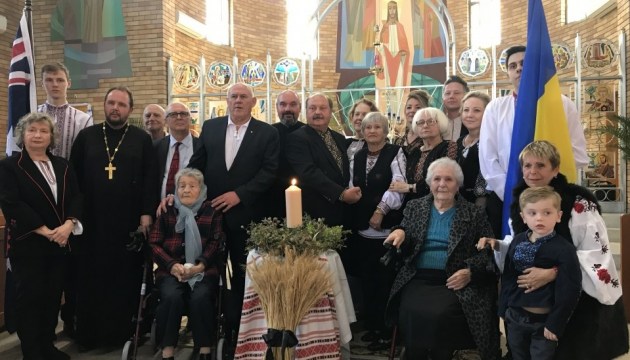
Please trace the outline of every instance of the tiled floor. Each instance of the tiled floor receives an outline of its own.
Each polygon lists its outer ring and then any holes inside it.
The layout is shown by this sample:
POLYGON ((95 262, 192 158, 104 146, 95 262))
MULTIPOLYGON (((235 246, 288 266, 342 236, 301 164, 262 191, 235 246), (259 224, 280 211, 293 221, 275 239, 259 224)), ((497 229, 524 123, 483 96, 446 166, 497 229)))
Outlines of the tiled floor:
MULTIPOLYGON (((74 360, 116 360, 121 359, 122 352, 122 348, 112 349, 106 352, 99 350, 83 353, 79 353, 75 344, 69 339, 60 333, 56 346, 69 354, 74 360)), ((12 336, 5 332, 0 333, 0 359, 5 360, 17 360, 22 359, 19 341, 14 333, 12 336)), ((367 353, 361 349, 364 345, 359 341, 351 343, 352 355, 351 360, 383 360, 387 359, 387 352, 380 352, 376 354, 367 353)), ((137 359, 140 360, 161 359, 160 354, 153 350, 153 346, 148 343, 139 348, 137 359)), ((191 359, 192 351, 192 346, 187 339, 182 339, 183 346, 178 349, 176 356, 176 360, 186 360, 191 359)), ((480 359, 471 353, 465 354, 453 359, 462 360, 475 360, 480 359)), ((630 360, 630 353, 616 359, 617 360, 630 360)), ((360 338, 360 333, 356 333, 355 338, 360 338)))

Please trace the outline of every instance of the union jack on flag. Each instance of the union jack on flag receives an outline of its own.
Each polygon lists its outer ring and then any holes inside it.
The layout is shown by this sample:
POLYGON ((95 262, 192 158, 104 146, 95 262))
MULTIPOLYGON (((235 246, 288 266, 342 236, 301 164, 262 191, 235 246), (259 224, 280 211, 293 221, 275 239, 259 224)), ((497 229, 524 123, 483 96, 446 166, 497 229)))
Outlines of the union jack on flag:
POLYGON ((35 74, 31 42, 31 38, 28 29, 26 15, 23 14, 13 43, 12 52, 12 57, 10 65, 8 87, 9 85, 8 96, 8 130, 6 148, 6 153, 8 157, 15 151, 22 151, 15 142, 14 131, 21 117, 31 112, 36 111, 36 84, 34 80, 35 74))

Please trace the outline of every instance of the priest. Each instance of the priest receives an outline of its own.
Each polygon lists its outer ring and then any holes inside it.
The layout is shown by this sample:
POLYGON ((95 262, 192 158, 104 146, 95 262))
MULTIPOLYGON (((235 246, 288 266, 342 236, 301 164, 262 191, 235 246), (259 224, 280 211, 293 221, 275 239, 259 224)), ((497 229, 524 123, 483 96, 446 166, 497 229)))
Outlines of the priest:
POLYGON ((104 102, 105 122, 87 128, 79 133, 71 151, 71 160, 76 170, 81 189, 85 197, 83 221, 84 227, 84 237, 76 242, 75 249, 78 260, 77 313, 77 340, 80 351, 88 351, 94 348, 108 348, 122 345, 132 335, 132 317, 137 310, 145 249, 132 248, 130 234, 138 230, 146 234, 152 222, 151 216, 157 204, 157 163, 150 136, 144 131, 128 123, 128 117, 133 110, 133 95, 127 87, 113 87, 107 92, 104 102))

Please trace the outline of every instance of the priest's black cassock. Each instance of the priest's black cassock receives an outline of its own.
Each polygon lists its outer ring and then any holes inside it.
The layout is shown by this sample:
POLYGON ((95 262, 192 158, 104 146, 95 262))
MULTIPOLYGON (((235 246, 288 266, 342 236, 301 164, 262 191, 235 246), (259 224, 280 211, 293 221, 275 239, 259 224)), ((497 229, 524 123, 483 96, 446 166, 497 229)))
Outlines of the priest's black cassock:
POLYGON ((82 238, 75 242, 75 249, 78 260, 77 309, 77 342, 84 347, 114 346, 122 344, 132 333, 132 315, 136 314, 142 275, 143 253, 129 252, 125 246, 131 241, 129 233, 138 229, 141 215, 153 215, 157 205, 157 163, 150 136, 142 130, 134 126, 126 125, 120 129, 113 129, 108 125, 96 124, 80 132, 72 148, 71 161, 75 167, 85 202, 83 219, 84 231, 82 238), (110 158, 118 146, 111 165, 115 167, 110 180, 107 168, 110 162, 105 145, 104 127, 106 132, 110 158))

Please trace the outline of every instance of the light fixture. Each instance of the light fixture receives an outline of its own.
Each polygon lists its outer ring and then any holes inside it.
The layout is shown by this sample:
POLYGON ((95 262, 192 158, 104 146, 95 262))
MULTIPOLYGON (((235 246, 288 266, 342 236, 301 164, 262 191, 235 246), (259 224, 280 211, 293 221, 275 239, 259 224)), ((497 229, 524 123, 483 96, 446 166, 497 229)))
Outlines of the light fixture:
POLYGON ((201 39, 206 37, 207 28, 206 25, 200 22, 181 11, 178 11, 176 17, 176 28, 187 35, 196 39, 201 39))

